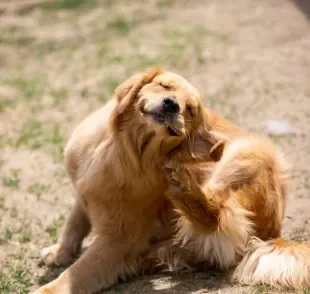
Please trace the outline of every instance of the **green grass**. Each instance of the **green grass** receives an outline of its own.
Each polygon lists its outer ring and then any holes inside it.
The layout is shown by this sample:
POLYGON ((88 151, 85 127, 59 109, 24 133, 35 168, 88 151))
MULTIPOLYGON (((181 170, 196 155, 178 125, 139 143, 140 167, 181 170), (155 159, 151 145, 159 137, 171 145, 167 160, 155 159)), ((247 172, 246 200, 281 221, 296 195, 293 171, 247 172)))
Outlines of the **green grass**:
POLYGON ((58 228, 54 225, 49 225, 51 226, 48 226, 45 230, 49 235, 53 243, 56 243, 58 238, 57 229, 58 228))
POLYGON ((107 27, 108 31, 113 32, 113 33, 118 35, 125 36, 129 35, 129 34, 133 28, 133 23, 130 22, 120 15, 114 15, 107 23, 107 27))
POLYGON ((17 102, 11 99, 9 99, 1 98, 0 105, 0 113, 5 111, 8 107, 9 108, 13 107, 16 103, 17 102))
POLYGON ((0 293, 3 294, 10 294, 14 293, 19 294, 25 294, 29 293, 29 290, 32 285, 31 278, 30 280, 31 275, 26 268, 19 265, 20 266, 14 266, 13 264, 7 263, 1 268, 6 268, 6 270, 1 273, 0 271, 0 293))
MULTIPOLYGON (((32 238, 32 233, 29 227, 29 222, 25 223, 24 219, 19 225, 18 229, 17 227, 13 228, 15 229, 7 228, 1 233, 0 234, 0 245, 3 244, 7 244, 13 237, 14 236, 16 236, 19 241, 19 242, 24 243, 30 242, 32 238)), ((17 222, 22 221, 19 219, 15 221, 17 222)), ((15 240, 17 239, 14 237, 14 241, 15 240)), ((18 216, 16 215, 14 218, 15 218, 18 216)))
POLYGON ((57 162, 62 159, 64 146, 65 146, 65 140, 60 131, 60 126, 56 124, 52 125, 44 124, 38 120, 34 119, 30 119, 22 126, 17 136, 8 139, 8 144, 16 148, 19 148, 23 146, 32 149, 47 148, 48 153, 52 156, 55 161, 57 162))
POLYGON ((51 90, 51 93, 50 93, 53 98, 53 106, 57 106, 61 105, 67 100, 69 93, 68 89, 63 87, 61 88, 51 90))
POLYGON ((31 44, 36 40, 34 37, 28 36, 12 36, 8 37, 2 36, 4 37, 0 37, 0 44, 10 46, 27 46, 31 44))
POLYGON ((58 238, 58 234, 57 233, 59 228, 63 226, 65 219, 63 216, 61 216, 45 229, 45 233, 46 231, 49 235, 53 243, 56 243, 58 238))
POLYGON ((113 78, 106 78, 104 81, 104 86, 107 91, 109 94, 113 94, 116 88, 120 85, 121 81, 113 78))
POLYGON ((205 58, 204 54, 205 42, 209 39, 216 39, 217 43, 222 43, 225 38, 218 33, 212 31, 200 26, 182 26, 178 27, 170 28, 165 28, 161 31, 165 41, 162 45, 163 47, 163 54, 161 58, 163 63, 169 64, 173 67, 178 68, 183 68, 187 66, 187 63, 194 63, 199 66, 205 63, 205 58))
POLYGON ((30 185, 27 190, 30 193, 35 195, 36 196, 38 200, 42 197, 41 196, 48 188, 47 186, 39 183, 35 183, 35 184, 30 185))
POLYGON ((167 8, 173 5, 173 2, 177 2, 173 0, 157 0, 156 5, 158 6, 156 7, 163 8, 167 8))
POLYGON ((1 194, 0 199, 0 209, 3 210, 5 209, 5 204, 4 206, 5 201, 3 196, 1 194))
POLYGON ((31 241, 32 237, 31 232, 28 230, 26 229, 22 231, 20 236, 19 241, 22 243, 27 243, 31 241))
MULTIPOLYGON (((13 231, 8 228, 6 228, 4 232, 0 235, 0 245, 3 244, 4 244, 10 241, 11 240, 14 233, 13 231)), ((2 293, 1 291, 0 293, 2 293)))
POLYGON ((14 207, 13 207, 10 212, 10 216, 13 218, 17 218, 18 214, 18 210, 14 207))
POLYGON ((252 294, 268 294, 269 292, 270 286, 265 284, 260 284, 255 286, 254 286, 251 291, 254 291, 252 292, 250 293, 252 294))
POLYGON ((71 10, 81 8, 92 8, 97 5, 98 0, 49 0, 44 2, 31 5, 28 5, 20 9, 19 8, 18 14, 23 15, 30 13, 34 10, 37 9, 41 9, 46 11, 65 10, 71 10))
POLYGON ((21 93, 23 98, 28 101, 35 100, 33 99, 37 100, 42 97, 43 92, 42 81, 38 78, 19 77, 11 80, 8 79, 4 81, 4 82, 13 87, 17 88, 21 93))
POLYGON ((3 181, 3 185, 12 189, 16 189, 19 188, 20 180, 18 176, 20 171, 17 169, 13 169, 10 171, 10 175, 6 176, 4 176, 3 181))

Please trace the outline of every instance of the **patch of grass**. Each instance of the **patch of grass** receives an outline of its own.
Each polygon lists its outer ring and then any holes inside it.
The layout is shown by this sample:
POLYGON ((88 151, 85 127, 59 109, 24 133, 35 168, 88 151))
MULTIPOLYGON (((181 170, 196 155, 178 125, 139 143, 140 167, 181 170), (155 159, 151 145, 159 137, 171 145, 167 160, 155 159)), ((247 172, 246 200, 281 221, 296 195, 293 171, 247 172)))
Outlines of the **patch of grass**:
POLYGON ((42 123, 37 120, 31 119, 25 123, 21 129, 17 138, 10 139, 8 143, 17 148, 24 146, 28 147, 32 149, 37 149, 46 146, 55 160, 57 161, 61 159, 64 147, 65 141, 63 137, 60 132, 60 128, 59 125, 49 126, 43 127, 42 123))
POLYGON ((116 63, 122 63, 124 60, 125 59, 121 56, 117 55, 113 56, 113 55, 111 56, 107 56, 107 58, 105 60, 106 62, 111 64, 116 63))
POLYGON ((22 243, 26 243, 31 241, 31 232, 27 230, 23 230, 21 233, 19 240, 22 243))
POLYGON ((174 1, 172 0, 159 0, 156 2, 156 6, 160 8, 166 8, 172 6, 172 5, 174 1))
POLYGON ((18 216, 18 212, 16 208, 14 207, 13 207, 10 212, 10 216, 13 218, 16 218, 18 216))
POLYGON ((304 294, 310 294, 310 286, 309 288, 305 288, 304 290, 304 294))
POLYGON ((58 228, 62 227, 64 223, 64 219, 65 220, 63 216, 61 216, 45 229, 45 231, 49 234, 51 238, 53 243, 56 243, 58 238, 58 233, 57 235, 58 228))
POLYGON ((306 174, 305 173, 304 183, 304 187, 308 190, 310 190, 310 175, 306 174))
POLYGON ((110 77, 104 80, 104 86, 105 88, 108 92, 110 94, 114 93, 115 89, 120 85, 120 81, 110 77))
MULTIPOLYGON (((8 138, 2 138, 1 146, 7 144, 15 148, 19 148, 23 146, 32 149, 37 149, 42 148, 50 154, 55 162, 59 162, 63 157, 63 152, 65 144, 65 140, 61 134, 59 125, 53 125, 43 124, 39 121, 34 119, 30 119, 22 126, 17 136, 13 136, 8 138)), ((18 181, 11 180, 8 178, 4 181, 6 181, 6 186, 14 186, 14 183, 18 181)))
POLYGON ((127 59, 126 74, 127 76, 131 76, 134 73, 141 71, 141 69, 145 69, 151 67, 157 66, 160 64, 168 64, 164 62, 163 62, 160 57, 154 59, 144 54, 137 54, 131 58, 128 61, 127 59))
POLYGON ((18 176, 20 171, 17 169, 12 169, 10 175, 3 178, 3 185, 10 188, 15 189, 19 188, 20 180, 18 176))
POLYGON ((43 91, 42 85, 40 79, 36 78, 31 78, 21 77, 23 78, 18 78, 11 80, 4 81, 8 84, 20 90, 23 96, 26 100, 31 100, 39 98, 42 95, 43 91))
POLYGON ((133 23, 130 22, 120 15, 114 15, 113 18, 110 19, 107 24, 107 29, 114 32, 116 34, 123 36, 128 36, 131 31, 133 27, 133 23))
POLYGON ((34 149, 42 146, 41 140, 40 139, 42 135, 42 127, 40 122, 36 120, 32 119, 31 119, 23 125, 22 129, 20 130, 18 138, 13 142, 12 142, 14 146, 18 148, 19 147, 24 145, 34 149))
POLYGON ((53 98, 53 104, 54 106, 58 106, 62 104, 68 97, 68 89, 66 88, 61 88, 57 89, 53 89, 51 92, 51 94, 53 98))
POLYGON ((209 37, 213 38, 221 42, 226 43, 230 41, 231 41, 230 36, 226 34, 221 33, 217 31, 206 28, 203 28, 200 32, 203 36, 208 37, 209 37))
MULTIPOLYGON (((0 244, 4 244, 11 240, 11 239, 13 236, 14 232, 12 231, 8 228, 6 228, 4 232, 2 232, 4 233, 0 235, 0 244)), ((0 293, 2 293, 1 291, 0 293)))
POLYGON ((59 8, 62 9, 72 9, 87 5, 94 5, 98 2, 97 1, 91 0, 60 0, 59 3, 59 8))
POLYGON ((53 243, 56 243, 57 241, 58 236, 57 233, 57 227, 55 225, 52 225, 48 226, 45 230, 50 236, 51 238, 53 243))
POLYGON ((12 107, 17 103, 14 100, 10 99, 1 98, 0 105, 0 113, 5 111, 8 108, 12 107))
POLYGON ((173 29, 165 28, 162 33, 164 37, 170 39, 175 39, 186 38, 188 36, 189 32, 190 31, 186 28, 178 27, 180 28, 171 28, 173 29))
POLYGON ((108 57, 109 51, 106 44, 102 44, 98 50, 97 52, 97 56, 99 59, 103 59, 106 58, 107 55, 108 57))
POLYGON ((14 293, 21 294, 25 294, 29 293, 30 288, 32 285, 32 283, 30 279, 30 274, 26 268, 24 267, 18 266, 14 266, 11 264, 7 264, 5 265, 6 271, 0 272, 0 293, 3 294, 9 294, 14 293))
POLYGON ((47 190, 47 186, 42 184, 36 183, 31 185, 30 185, 27 190, 30 193, 35 195, 36 196, 38 200, 40 199, 42 194, 47 190))
MULTIPOLYGON (((227 100, 228 99, 232 96, 237 94, 238 93, 238 89, 232 81, 226 83, 215 93, 206 97, 206 102, 208 106, 214 107, 218 105, 222 105, 226 104, 227 100)), ((235 112, 234 110, 231 111, 235 112)))
POLYGON ((162 33, 166 41, 163 45, 165 56, 163 60, 164 63, 170 62, 173 67, 183 67, 190 62, 195 62, 197 65, 205 63, 205 59, 203 55, 203 42, 205 37, 204 30, 200 27, 183 27, 170 29, 165 28, 162 33))
POLYGON ((2 196, 0 196, 0 209, 5 209, 4 201, 5 203, 4 198, 3 196, 2 196))
POLYGON ((97 5, 98 0, 51 0, 49 1, 43 2, 25 6, 22 8, 18 10, 18 14, 23 15, 30 13, 35 9, 40 9, 48 11, 60 10, 65 9, 63 10, 68 10, 80 8, 91 8, 97 5))
POLYGON ((31 44, 36 40, 34 37, 30 36, 12 36, 10 37, 1 37, 0 40, 0 44, 4 45, 13 46, 27 46, 31 44))
POLYGON ((269 289, 270 289, 269 285, 264 284, 261 284, 254 286, 252 290, 253 292, 250 293, 252 294, 267 294, 269 293, 269 289))
POLYGON ((120 63, 124 62, 124 58, 123 57, 119 55, 115 55, 111 52, 110 51, 106 44, 100 47, 97 52, 98 64, 100 64, 100 61, 106 64, 110 65, 116 63, 120 63))

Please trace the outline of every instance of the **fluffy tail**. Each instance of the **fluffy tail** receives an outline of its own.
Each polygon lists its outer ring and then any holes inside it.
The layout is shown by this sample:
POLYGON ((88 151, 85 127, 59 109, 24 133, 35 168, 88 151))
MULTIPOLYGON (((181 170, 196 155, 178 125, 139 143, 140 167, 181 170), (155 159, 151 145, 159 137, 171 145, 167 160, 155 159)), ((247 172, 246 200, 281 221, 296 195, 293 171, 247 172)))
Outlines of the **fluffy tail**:
POLYGON ((252 284, 265 283, 277 288, 283 287, 297 289, 304 289, 310 286, 310 243, 304 243, 288 242, 282 239, 274 239, 266 242, 254 237, 249 243, 249 247, 246 255, 236 269, 233 277, 238 281, 245 284, 252 284))

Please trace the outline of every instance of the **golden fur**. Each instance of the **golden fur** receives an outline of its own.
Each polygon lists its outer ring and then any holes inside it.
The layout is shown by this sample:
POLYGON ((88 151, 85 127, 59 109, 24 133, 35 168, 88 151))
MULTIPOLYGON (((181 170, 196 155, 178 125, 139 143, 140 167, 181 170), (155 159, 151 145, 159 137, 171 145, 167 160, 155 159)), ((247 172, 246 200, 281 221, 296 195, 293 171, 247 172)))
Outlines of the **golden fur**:
POLYGON ((279 236, 285 204, 286 190, 286 168, 283 158, 270 141, 264 137, 250 136, 202 105, 199 92, 181 76, 158 69, 153 69, 131 77, 116 89, 114 98, 101 109, 89 116, 77 127, 69 141, 65 151, 65 163, 76 192, 76 204, 66 224, 64 232, 58 244, 42 250, 43 261, 49 265, 60 265, 70 260, 80 249, 82 241, 92 228, 98 236, 82 256, 55 280, 37 290, 35 294, 50 293, 92 293, 111 286, 121 279, 146 271, 152 271, 166 265, 173 270, 192 266, 197 262, 205 261, 223 268, 235 265, 243 258, 234 275, 242 282, 262 282, 299 288, 309 284, 309 268, 310 247, 306 245, 292 245, 279 241, 261 241, 279 236), (271 263, 264 273, 263 260, 269 254, 273 260, 282 259, 281 268, 271 263), (253 239, 248 246, 249 240, 255 236, 261 239, 253 239))

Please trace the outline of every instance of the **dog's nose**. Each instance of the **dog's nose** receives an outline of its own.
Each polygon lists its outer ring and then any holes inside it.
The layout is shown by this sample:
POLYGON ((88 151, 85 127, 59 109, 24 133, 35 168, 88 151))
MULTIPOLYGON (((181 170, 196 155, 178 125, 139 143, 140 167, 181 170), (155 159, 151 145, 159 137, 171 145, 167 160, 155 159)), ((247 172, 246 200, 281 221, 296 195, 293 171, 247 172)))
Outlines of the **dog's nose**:
POLYGON ((178 103, 174 98, 170 97, 165 97, 162 102, 163 104, 164 111, 172 113, 176 113, 179 112, 180 108, 179 104, 178 103))

